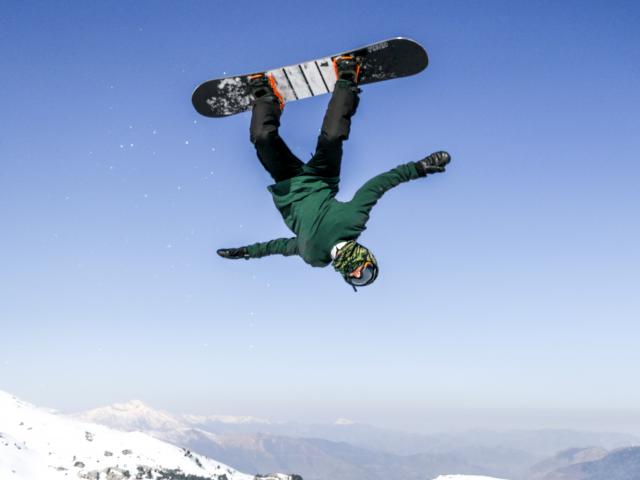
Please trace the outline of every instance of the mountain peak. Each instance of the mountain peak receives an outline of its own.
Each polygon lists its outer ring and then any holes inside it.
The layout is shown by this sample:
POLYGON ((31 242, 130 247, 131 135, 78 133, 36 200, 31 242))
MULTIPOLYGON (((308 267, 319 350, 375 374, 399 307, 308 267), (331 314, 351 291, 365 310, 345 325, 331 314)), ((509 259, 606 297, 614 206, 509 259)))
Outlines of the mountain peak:
POLYGON ((334 425, 343 426, 353 425, 357 423, 357 422, 354 421, 349 419, 343 418, 338 418, 334 423, 334 425))
POLYGON ((146 405, 143 401, 136 399, 132 399, 127 402, 121 403, 117 403, 113 405, 116 408, 125 409, 133 409, 137 410, 150 409, 150 407, 146 405))
POLYGON ((88 422, 101 424, 126 431, 135 431, 139 430, 150 431, 178 430, 187 427, 176 416, 164 411, 154 409, 143 402, 139 400, 130 400, 130 401, 97 408, 89 411, 73 415, 74 418, 88 422))

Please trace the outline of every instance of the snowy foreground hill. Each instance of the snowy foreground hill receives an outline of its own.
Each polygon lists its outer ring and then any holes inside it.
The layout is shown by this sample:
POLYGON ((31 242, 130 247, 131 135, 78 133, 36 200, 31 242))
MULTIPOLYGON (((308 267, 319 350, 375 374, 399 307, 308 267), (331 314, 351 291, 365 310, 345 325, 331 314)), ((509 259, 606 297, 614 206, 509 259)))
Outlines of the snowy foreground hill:
POLYGON ((281 474, 258 476, 241 473, 228 466, 156 439, 139 432, 120 432, 107 427, 79 421, 54 414, 21 401, 15 397, 0 391, 0 480, 54 480, 67 479, 112 480, 136 479, 171 480, 301 480, 299 476, 281 474))

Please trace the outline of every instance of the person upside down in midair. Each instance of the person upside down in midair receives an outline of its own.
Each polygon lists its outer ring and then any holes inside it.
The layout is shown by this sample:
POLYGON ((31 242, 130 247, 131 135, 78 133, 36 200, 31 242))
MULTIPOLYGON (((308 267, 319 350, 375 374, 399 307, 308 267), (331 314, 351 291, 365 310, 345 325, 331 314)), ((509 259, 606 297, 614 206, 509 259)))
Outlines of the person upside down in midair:
POLYGON ((444 171, 451 158, 447 152, 441 151, 433 153, 421 160, 400 165, 367 181, 355 194, 350 202, 342 202, 335 199, 339 186, 343 142, 349 138, 351 119, 358 107, 360 90, 357 86, 361 66, 355 57, 343 56, 333 60, 337 80, 325 114, 315 153, 306 165, 293 154, 278 133, 284 102, 272 76, 263 74, 250 77, 250 88, 255 99, 252 110, 250 138, 256 149, 259 160, 276 183, 268 187, 274 201, 286 224, 296 236, 291 238, 281 238, 240 247, 218 249, 217 254, 226 259, 252 259, 277 254, 286 256, 299 255, 307 263, 315 267, 324 267, 330 264, 354 289, 372 284, 378 276, 379 270, 378 262, 369 249, 356 241, 365 229, 372 208, 385 192, 401 183, 444 171))

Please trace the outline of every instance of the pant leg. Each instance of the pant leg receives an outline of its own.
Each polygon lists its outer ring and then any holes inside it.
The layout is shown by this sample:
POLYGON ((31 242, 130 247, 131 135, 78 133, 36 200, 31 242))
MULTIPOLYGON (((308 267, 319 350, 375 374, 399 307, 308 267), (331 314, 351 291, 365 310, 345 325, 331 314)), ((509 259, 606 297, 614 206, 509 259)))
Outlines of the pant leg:
POLYGON ((307 164, 306 170, 318 176, 329 177, 339 177, 342 155, 342 142, 348 139, 351 123, 351 117, 355 114, 359 101, 359 89, 354 84, 340 80, 336 84, 324 118, 315 153, 312 158, 307 164))
POLYGON ((276 182, 291 178, 301 173, 304 164, 291 151, 279 135, 278 130, 280 123, 281 110, 277 101, 273 97, 267 96, 259 99, 254 103, 250 128, 250 140, 255 146, 258 158, 264 167, 276 182))

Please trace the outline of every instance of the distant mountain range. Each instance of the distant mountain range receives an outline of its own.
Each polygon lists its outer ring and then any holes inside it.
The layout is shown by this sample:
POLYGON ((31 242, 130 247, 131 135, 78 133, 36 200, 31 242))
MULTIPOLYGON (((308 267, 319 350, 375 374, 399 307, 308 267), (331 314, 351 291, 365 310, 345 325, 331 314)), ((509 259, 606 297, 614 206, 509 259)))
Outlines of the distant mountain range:
POLYGON ((457 434, 420 435, 379 428, 342 419, 333 424, 311 425, 272 422, 252 417, 178 415, 155 409, 137 401, 92 410, 73 416, 79 419, 102 424, 128 431, 140 430, 174 444, 217 459, 240 470, 249 472, 268 471, 296 472, 308 480, 384 480, 400 477, 404 480, 423 480, 450 472, 481 474, 516 480, 538 479, 556 469, 576 463, 580 458, 591 459, 576 453, 571 461, 555 458, 556 452, 578 447, 597 445, 605 452, 619 447, 640 444, 637 438, 629 435, 610 433, 578 432, 567 430, 516 431, 502 432, 474 431, 457 434))

